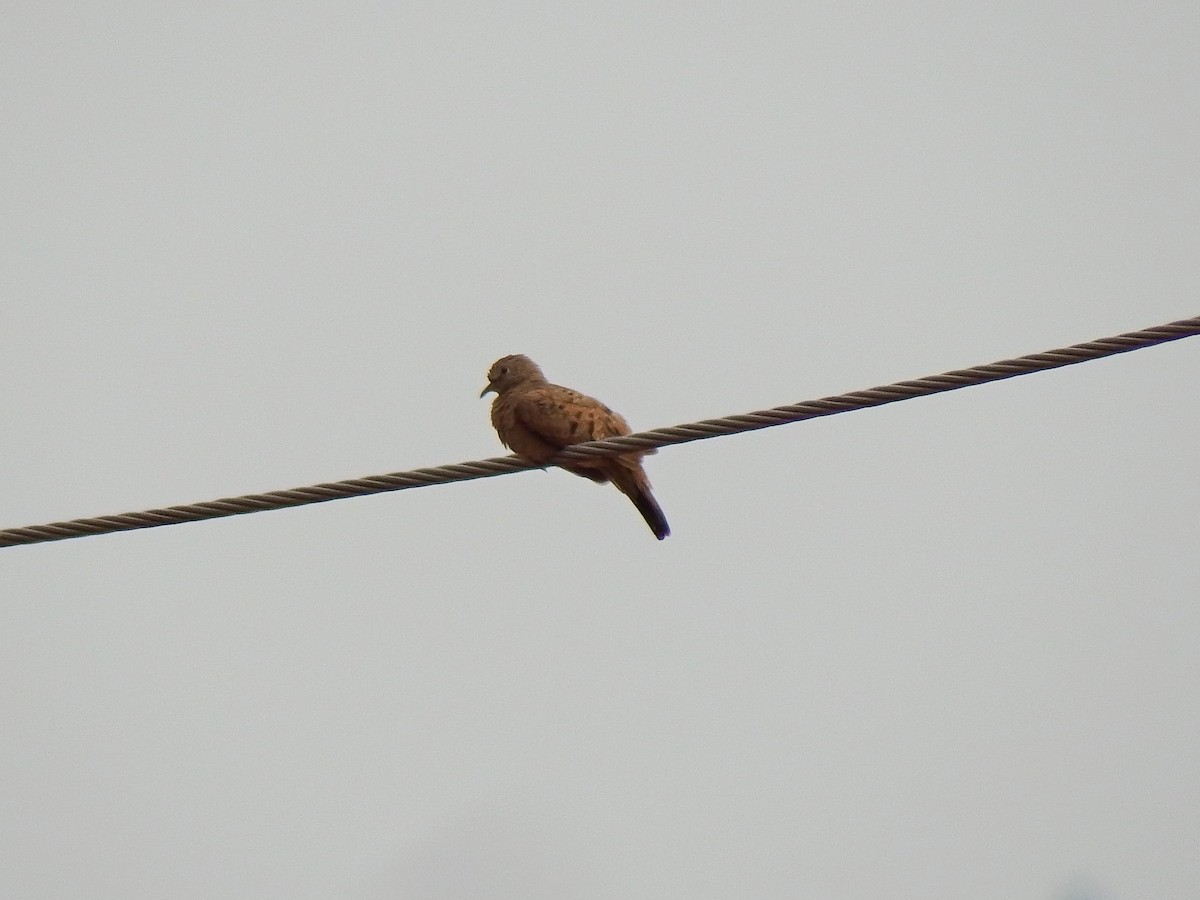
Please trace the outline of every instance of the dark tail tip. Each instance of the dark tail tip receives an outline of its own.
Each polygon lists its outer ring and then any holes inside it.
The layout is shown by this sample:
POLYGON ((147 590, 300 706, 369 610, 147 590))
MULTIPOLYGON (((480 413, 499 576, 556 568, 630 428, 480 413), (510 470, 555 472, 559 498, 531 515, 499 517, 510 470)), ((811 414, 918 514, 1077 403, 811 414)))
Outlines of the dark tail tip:
POLYGON ((664 513, 651 494, 647 491, 640 491, 631 498, 636 507, 658 540, 662 540, 670 535, 670 528, 664 513))

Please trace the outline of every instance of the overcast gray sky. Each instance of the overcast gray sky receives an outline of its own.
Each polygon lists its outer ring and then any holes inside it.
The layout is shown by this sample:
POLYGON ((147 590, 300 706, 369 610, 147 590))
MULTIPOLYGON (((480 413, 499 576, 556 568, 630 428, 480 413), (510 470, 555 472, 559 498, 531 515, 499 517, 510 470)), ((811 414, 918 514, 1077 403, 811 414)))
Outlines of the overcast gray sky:
MULTIPOLYGON (((16 898, 696 898, 1193 900, 1200 885, 1200 484, 1196 477, 1200 341, 1195 340, 881 409, 664 450, 646 464, 675 534, 659 544, 621 494, 560 472, 532 473, 230 519, 0 551, 0 896, 16 898)), ((642 4, 8 3, 0 36, 0 226, 1 528, 127 511, 500 455, 479 390, 497 356, 527 352, 556 380, 602 398, 640 430, 823 396, 1069 344, 1200 314, 1200 7, 1195 3, 1036 3, 642 4)))

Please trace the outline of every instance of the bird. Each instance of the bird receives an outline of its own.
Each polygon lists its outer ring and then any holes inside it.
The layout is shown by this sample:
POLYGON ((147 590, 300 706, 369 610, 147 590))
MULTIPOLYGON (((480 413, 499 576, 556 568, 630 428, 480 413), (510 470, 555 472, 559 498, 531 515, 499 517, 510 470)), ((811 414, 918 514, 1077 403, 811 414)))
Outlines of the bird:
MULTIPOLYGON (((491 420, 503 445, 530 462, 545 464, 565 448, 573 444, 627 435, 632 432, 624 418, 597 400, 572 389, 548 382, 540 367, 528 356, 517 354, 502 357, 489 368, 487 386, 479 396, 496 393, 491 410, 491 420)), ((640 458, 650 451, 566 461, 557 464, 568 471, 598 483, 612 483, 631 500, 659 541, 671 534, 665 515, 653 495, 640 458)))

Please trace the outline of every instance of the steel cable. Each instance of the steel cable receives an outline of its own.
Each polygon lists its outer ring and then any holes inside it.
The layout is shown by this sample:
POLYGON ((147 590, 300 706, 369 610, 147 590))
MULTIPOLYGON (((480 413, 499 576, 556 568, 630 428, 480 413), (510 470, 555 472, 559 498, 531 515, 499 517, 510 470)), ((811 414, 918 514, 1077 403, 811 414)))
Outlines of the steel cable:
MULTIPOLYGON (((750 431, 873 407, 1107 357, 1200 334, 1200 316, 1059 349, 883 386, 749 413, 662 428, 623 437, 573 446, 556 457, 557 461, 616 454, 633 449, 651 449, 750 431)), ((0 548, 168 525, 298 506, 370 494, 491 477, 540 467, 513 455, 454 464, 153 510, 0 530, 0 548)))

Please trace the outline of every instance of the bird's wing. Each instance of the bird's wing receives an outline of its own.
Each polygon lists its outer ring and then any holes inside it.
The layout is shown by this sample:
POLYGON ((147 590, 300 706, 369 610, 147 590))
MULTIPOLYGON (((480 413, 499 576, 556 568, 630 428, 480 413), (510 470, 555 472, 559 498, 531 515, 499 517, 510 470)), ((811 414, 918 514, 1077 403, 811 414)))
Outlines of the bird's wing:
POLYGON ((547 442, 561 448, 571 444, 630 434, 630 429, 623 418, 595 399, 573 390, 556 385, 544 385, 523 393, 515 405, 516 416, 526 428, 547 442))

